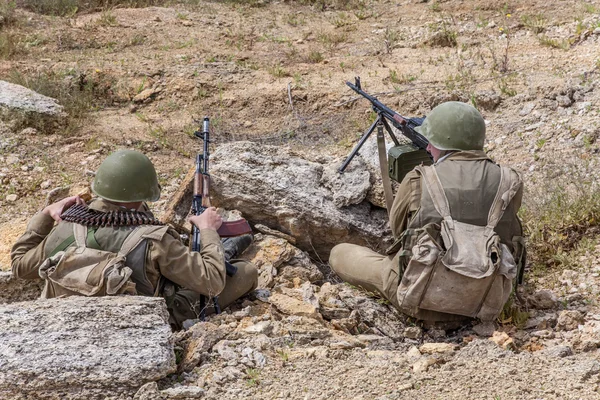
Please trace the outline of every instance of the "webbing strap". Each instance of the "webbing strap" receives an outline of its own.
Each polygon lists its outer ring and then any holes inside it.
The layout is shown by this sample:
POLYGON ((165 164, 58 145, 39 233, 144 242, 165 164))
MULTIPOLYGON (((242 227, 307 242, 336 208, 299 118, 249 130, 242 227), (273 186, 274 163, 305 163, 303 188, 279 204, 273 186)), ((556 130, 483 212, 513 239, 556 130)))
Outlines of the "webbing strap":
POLYGON ((507 167, 501 167, 501 177, 499 187, 493 202, 489 210, 487 227, 493 229, 499 222, 502 217, 504 212, 519 189, 521 185, 521 181, 518 175, 509 168, 507 167))
MULTIPOLYGON (((521 183, 519 176, 508 167, 500 167, 501 171, 500 182, 496 194, 489 211, 487 221, 487 228, 493 230, 499 222, 505 210, 508 206, 520 187, 521 183)), ((437 172, 433 166, 423 167, 419 166, 415 169, 421 173, 432 200, 435 209, 445 220, 452 220, 450 213, 450 209, 447 198, 437 172)))
POLYGON ((143 240, 148 238, 151 239, 160 240, 168 228, 165 226, 139 226, 134 229, 132 233, 130 233, 122 244, 119 253, 126 256, 138 246, 143 240))
MULTIPOLYGON (((100 246, 95 237, 95 231, 97 230, 92 227, 88 227, 87 233, 82 233, 85 235, 84 246, 85 247, 101 250, 100 246)), ((74 243, 76 242, 75 233, 64 240, 52 251, 48 257, 52 257, 58 253, 65 250, 74 243)))
POLYGON ((386 148, 382 122, 379 122, 377 126, 377 141, 379 161, 384 192, 387 211, 389 216, 392 207, 393 201, 393 196, 391 183, 389 175, 388 164, 386 153, 386 148))
POLYGON ((439 177, 433 166, 426 167, 422 166, 419 166, 415 169, 420 172, 424 179, 425 186, 426 186, 432 200, 435 210, 445 219, 451 219, 449 204, 439 177))

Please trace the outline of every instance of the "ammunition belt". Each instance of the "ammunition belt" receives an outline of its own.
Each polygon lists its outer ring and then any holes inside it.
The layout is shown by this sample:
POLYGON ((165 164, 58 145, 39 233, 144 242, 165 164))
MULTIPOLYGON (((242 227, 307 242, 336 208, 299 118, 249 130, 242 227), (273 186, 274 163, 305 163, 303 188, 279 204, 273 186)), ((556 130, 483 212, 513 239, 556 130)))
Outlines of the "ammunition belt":
POLYGON ((156 225, 165 225, 147 213, 136 211, 115 211, 103 212, 91 209, 84 205, 74 205, 61 215, 61 219, 65 221, 93 227, 120 226, 156 225))

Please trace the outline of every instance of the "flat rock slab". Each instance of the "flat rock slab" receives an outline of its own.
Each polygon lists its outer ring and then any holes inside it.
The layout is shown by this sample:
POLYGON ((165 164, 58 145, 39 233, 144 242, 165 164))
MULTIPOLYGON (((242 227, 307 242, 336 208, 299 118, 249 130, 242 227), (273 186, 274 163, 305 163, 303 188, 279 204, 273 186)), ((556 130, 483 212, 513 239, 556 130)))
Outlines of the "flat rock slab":
POLYGON ((64 112, 64 108, 60 105, 56 99, 42 95, 23 86, 0 80, 0 117, 8 115, 8 119, 18 118, 21 125, 26 125, 35 127, 42 130, 57 128, 65 123, 67 114, 64 112))
POLYGON ((0 399, 98 399, 131 397, 145 383, 163 378, 176 370, 175 357, 166 307, 163 299, 137 296, 133 297, 102 297, 96 298, 74 297, 16 303, 0 306, 0 399))

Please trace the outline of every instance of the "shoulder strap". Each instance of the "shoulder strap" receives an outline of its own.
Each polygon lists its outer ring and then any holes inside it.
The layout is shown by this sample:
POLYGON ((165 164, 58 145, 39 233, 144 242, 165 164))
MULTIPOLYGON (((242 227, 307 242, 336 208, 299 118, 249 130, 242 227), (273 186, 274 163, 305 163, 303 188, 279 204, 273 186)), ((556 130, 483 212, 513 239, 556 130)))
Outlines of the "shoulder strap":
POLYGON ((84 249, 88 246, 86 244, 87 238, 87 233, 88 235, 87 228, 83 225, 82 225, 74 223, 73 226, 73 234, 76 244, 78 248, 84 249))
POLYGON ((135 228, 132 233, 127 236, 122 245, 119 253, 126 256, 132 251, 145 239, 149 239, 160 240, 168 230, 168 226, 148 226, 144 225, 135 228))
POLYGON ((488 214, 488 218, 487 227, 493 229, 494 229, 502 217, 504 212, 521 186, 522 182, 518 174, 510 168, 508 167, 501 166, 501 176, 499 186, 495 197, 488 214))
POLYGON ((423 180, 432 200, 434 206, 437 212, 446 220, 451 220, 450 209, 449 204, 439 177, 436 172, 434 166, 419 166, 415 169, 423 175, 423 180))

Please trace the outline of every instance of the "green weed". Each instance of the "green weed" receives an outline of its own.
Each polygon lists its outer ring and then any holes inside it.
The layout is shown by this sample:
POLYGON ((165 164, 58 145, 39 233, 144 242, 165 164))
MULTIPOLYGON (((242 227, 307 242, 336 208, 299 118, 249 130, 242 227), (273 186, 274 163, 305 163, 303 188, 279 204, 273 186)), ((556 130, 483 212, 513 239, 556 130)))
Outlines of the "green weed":
POLYGON ((310 63, 319 63, 323 61, 324 59, 323 55, 319 52, 314 50, 310 52, 307 57, 307 61, 310 63))
POLYGON ((521 21, 525 27, 526 27, 531 31, 536 34, 542 33, 546 30, 548 21, 546 17, 542 14, 538 14, 532 15, 528 14, 521 16, 521 21))
POLYGON ((246 381, 247 385, 252 386, 256 386, 260 383, 259 376, 260 375, 259 371, 253 368, 249 368, 245 370, 246 376, 246 381))
POLYGON ((571 41, 567 39, 556 39, 550 38, 544 35, 541 35, 537 37, 541 45, 564 50, 569 50, 571 46, 571 41))

